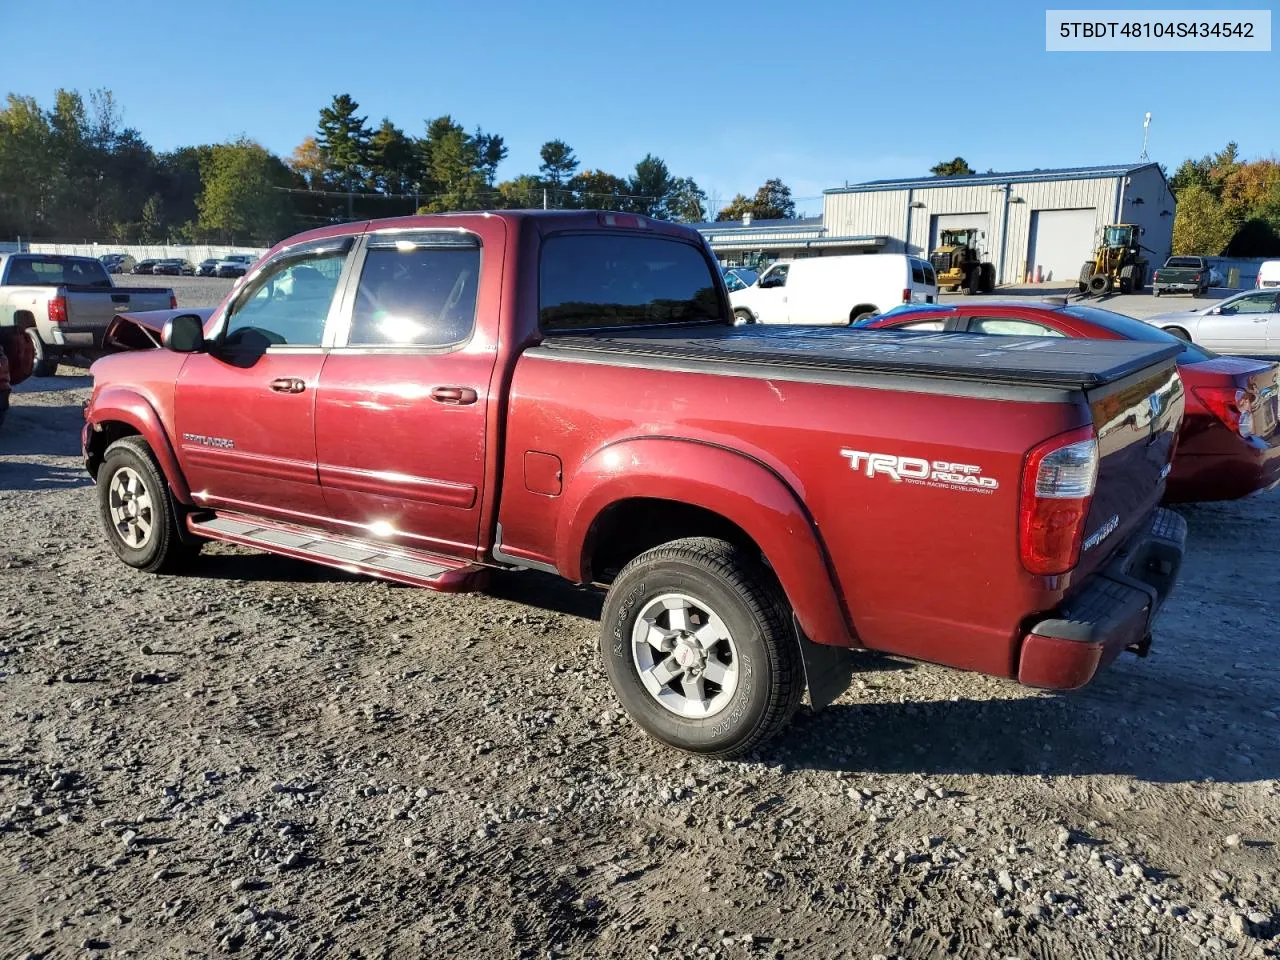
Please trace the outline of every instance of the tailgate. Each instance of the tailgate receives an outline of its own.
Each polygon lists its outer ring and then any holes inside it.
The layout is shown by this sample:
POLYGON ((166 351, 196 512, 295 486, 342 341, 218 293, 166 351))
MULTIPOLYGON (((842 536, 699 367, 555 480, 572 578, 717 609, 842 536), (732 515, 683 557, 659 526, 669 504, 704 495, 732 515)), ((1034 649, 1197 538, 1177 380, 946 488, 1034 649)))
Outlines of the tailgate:
POLYGON ((111 289, 76 287, 66 287, 68 319, 65 328, 69 330, 104 329, 118 313, 169 309, 170 305, 170 291, 166 289, 111 289))
POLYGON ((1095 491, 1085 528, 1084 543, 1076 576, 1085 577, 1103 564, 1149 517, 1162 497, 1184 411, 1183 387, 1173 360, 1167 360, 1113 383, 1086 392, 1098 438, 1099 469, 1095 491))

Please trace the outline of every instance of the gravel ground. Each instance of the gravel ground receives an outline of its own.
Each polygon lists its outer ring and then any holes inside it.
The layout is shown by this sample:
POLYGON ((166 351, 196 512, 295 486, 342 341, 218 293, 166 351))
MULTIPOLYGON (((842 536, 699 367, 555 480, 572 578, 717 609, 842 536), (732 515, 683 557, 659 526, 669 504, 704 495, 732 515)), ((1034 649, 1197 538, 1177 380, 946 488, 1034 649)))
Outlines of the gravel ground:
POLYGON ((177 277, 171 276, 130 275, 113 278, 121 286, 156 287, 174 289, 180 307, 192 307, 215 306, 219 303, 234 284, 236 280, 211 277, 177 277))
MULTIPOLYGON (((1275 655, 1280 539, 1275 536, 1280 494, 1188 509, 1190 554, 1147 661, 1124 658, 1085 692, 1052 696, 988 678, 868 654, 855 687, 828 711, 802 714, 782 741, 745 763, 703 762, 656 747, 624 718, 607 687, 594 650, 599 600, 541 576, 499 578, 487 594, 448 596, 387 585, 222 545, 211 545, 188 576, 153 577, 127 569, 109 553, 77 451, 84 372, 64 366, 60 376, 19 386, 0 448, 0 957, 140 956, 395 957, 919 958, 1271 956, 1279 950, 1280 670, 1275 655)), ((178 294, 186 304, 218 281, 185 281, 178 294)))

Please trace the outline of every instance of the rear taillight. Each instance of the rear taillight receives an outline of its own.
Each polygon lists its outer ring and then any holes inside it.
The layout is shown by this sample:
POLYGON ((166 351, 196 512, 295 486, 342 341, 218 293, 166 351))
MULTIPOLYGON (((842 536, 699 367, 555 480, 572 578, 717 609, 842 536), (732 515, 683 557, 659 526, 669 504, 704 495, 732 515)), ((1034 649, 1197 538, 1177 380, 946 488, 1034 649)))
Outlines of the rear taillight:
POLYGON ((903 293, 902 299, 904 303, 911 303, 911 288, 904 288, 903 293))
POLYGON ((176 294, 172 293, 171 292, 169 300, 169 309, 178 309, 178 304, 176 294))
POLYGON ((1198 273, 1192 277, 1193 280, 1198 282, 1201 278, 1201 275, 1198 273))
POLYGON ((1227 387, 1193 387, 1193 393, 1212 414, 1231 430, 1243 438, 1252 437, 1254 427, 1251 395, 1245 390, 1229 386, 1227 387))
POLYGON ((1090 503, 1095 489, 1099 462, 1098 447, 1094 429, 1090 426, 1059 435, 1034 448, 1027 457, 1023 472, 1020 511, 1020 549, 1022 565, 1032 574, 1053 575, 1065 573, 1074 567, 1078 560, 1090 503))
POLYGON ((47 304, 48 320, 55 323, 63 323, 67 321, 67 303, 65 297, 58 296, 49 300, 47 304))

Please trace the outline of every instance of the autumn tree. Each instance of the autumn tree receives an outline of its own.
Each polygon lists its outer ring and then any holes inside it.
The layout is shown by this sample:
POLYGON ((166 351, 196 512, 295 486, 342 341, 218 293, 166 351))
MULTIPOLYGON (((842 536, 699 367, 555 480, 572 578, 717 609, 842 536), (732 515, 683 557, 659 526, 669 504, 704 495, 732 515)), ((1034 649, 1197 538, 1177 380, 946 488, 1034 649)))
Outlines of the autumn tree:
POLYGON ((276 188, 288 182, 289 171, 279 159, 255 142, 242 138, 236 141, 214 147, 199 203, 199 228, 206 237, 229 243, 253 243, 267 245, 287 234, 293 227, 287 195, 276 188))
POLYGON ((1207 186, 1193 185, 1184 188, 1178 197, 1177 211, 1173 227, 1172 253, 1183 255, 1219 255, 1229 242, 1236 228, 1227 218, 1220 202, 1207 186))

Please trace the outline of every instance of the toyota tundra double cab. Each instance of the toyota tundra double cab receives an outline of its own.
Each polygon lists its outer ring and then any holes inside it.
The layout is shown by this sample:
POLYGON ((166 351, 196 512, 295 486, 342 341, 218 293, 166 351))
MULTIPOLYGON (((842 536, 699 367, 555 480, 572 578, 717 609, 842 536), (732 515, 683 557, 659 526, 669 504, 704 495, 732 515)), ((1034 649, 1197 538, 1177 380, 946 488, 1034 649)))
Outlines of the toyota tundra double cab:
POLYGON ((82 443, 109 543, 122 561, 143 571, 169 571, 214 539, 444 592, 481 589, 490 570, 539 570, 606 593, 600 636, 602 664, 624 708, 650 735, 683 750, 732 757, 759 745, 785 725, 806 692, 818 708, 845 689, 862 647, 1058 689, 1080 687, 1121 650, 1143 653, 1181 560, 1186 525, 1158 507, 1184 406, 1173 346, 1136 342, 736 326, 720 270, 703 239, 689 228, 622 213, 537 211, 423 216, 326 227, 275 246, 210 315, 173 311, 133 319, 159 345, 98 360, 82 443))

